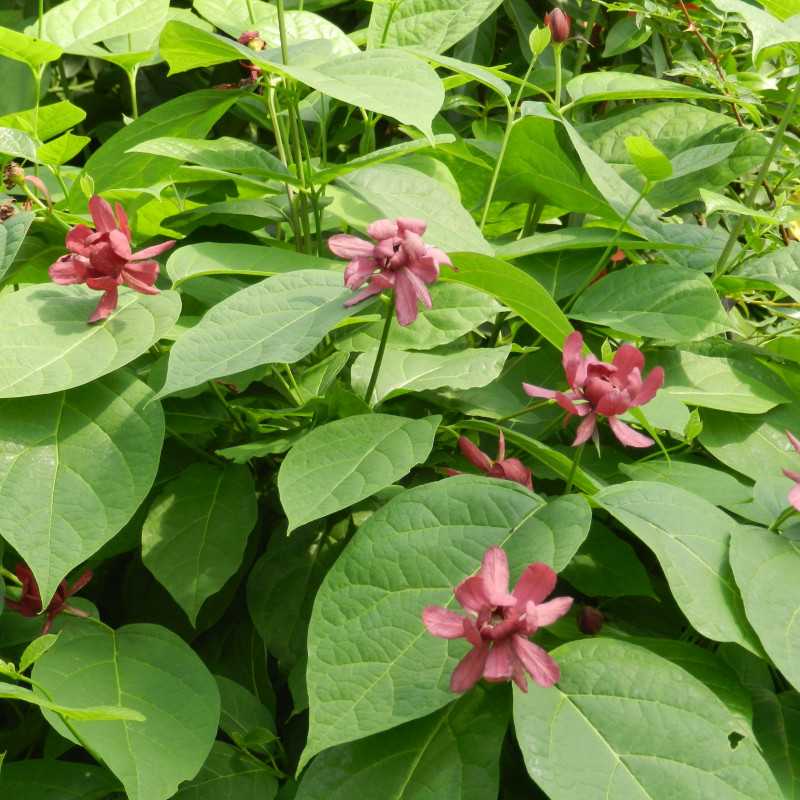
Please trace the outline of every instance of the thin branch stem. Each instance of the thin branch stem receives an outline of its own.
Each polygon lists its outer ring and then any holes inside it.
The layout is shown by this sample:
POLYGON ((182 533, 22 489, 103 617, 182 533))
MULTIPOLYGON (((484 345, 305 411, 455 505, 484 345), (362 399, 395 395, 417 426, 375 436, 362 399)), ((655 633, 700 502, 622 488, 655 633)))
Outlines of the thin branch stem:
POLYGON ((579 446, 575 452, 569 474, 566 483, 565 494, 569 494, 572 490, 574 481, 574 478, 581 460, 585 445, 585 443, 579 446))
POLYGON ((386 317, 378 350, 367 389, 365 395, 365 400, 369 406, 378 379, 387 344, 393 316, 394 316, 395 304, 394 294, 392 294, 387 310, 386 317))

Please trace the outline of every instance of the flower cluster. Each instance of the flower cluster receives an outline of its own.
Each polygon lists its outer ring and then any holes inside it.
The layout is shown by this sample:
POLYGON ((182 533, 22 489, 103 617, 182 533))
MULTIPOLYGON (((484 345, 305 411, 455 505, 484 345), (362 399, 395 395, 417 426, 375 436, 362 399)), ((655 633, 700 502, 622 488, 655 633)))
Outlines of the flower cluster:
POLYGON ((335 235, 328 240, 329 249, 335 254, 350 261, 345 271, 345 286, 355 290, 367 282, 367 287, 346 303, 350 307, 386 290, 393 290, 396 313, 399 324, 405 326, 411 324, 418 317, 418 302, 422 302, 427 308, 431 308, 431 299, 427 287, 438 279, 440 264, 452 265, 448 256, 438 248, 426 245, 422 238, 428 225, 422 220, 409 218, 399 218, 395 220, 382 219, 372 223, 366 230, 374 242, 369 242, 355 236, 343 234, 335 235))
POLYGON ((58 259, 49 269, 50 278, 58 284, 85 284, 90 288, 104 293, 89 320, 90 324, 105 319, 117 308, 119 286, 124 285, 144 294, 154 295, 160 292, 154 285, 159 273, 159 265, 153 258, 173 247, 176 241, 170 240, 134 253, 131 249, 131 234, 125 212, 119 202, 113 211, 110 203, 95 194, 89 202, 89 208, 96 230, 82 224, 73 227, 66 235, 66 246, 70 253, 58 259))
POLYGON ((455 597, 467 614, 463 616, 444 607, 430 606, 423 611, 423 622, 432 635, 446 639, 465 638, 473 648, 462 658, 451 676, 450 690, 460 693, 470 690, 482 677, 489 682, 513 681, 525 693, 528 687, 526 673, 538 684, 545 687, 552 686, 561 677, 558 665, 546 651, 528 640, 541 627, 552 624, 568 612, 573 602, 572 597, 560 597, 544 602, 556 586, 556 573, 544 563, 535 563, 526 567, 513 591, 508 593, 509 567, 506 552, 496 545, 485 552, 479 572, 461 582, 455 589, 455 597))

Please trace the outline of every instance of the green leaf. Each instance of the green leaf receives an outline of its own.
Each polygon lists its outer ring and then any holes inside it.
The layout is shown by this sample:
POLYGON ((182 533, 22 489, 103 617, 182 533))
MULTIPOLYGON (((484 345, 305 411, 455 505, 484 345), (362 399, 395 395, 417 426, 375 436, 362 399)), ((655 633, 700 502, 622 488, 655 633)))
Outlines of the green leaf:
POLYGON ((278 247, 269 247, 258 245, 231 243, 204 242, 176 248, 166 262, 166 270, 175 288, 190 279, 215 275, 247 275, 263 277, 274 274, 310 269, 340 268, 343 261, 318 257, 278 247))
POLYGON ((731 545, 731 563, 736 581, 741 591, 747 618, 755 629, 768 655, 795 689, 800 685, 800 595, 796 578, 800 567, 800 546, 787 538, 762 528, 740 526, 733 534, 731 545))
POLYGON ((499 756, 508 721, 508 706, 502 687, 488 690, 478 688, 435 713, 378 735, 334 748, 317 757, 303 777, 295 800, 350 800, 355 797, 375 797, 409 800, 428 796, 443 800, 483 800, 497 795, 499 784, 499 756))
POLYGON ((629 155, 637 168, 648 181, 655 182, 665 180, 671 177, 673 170, 671 162, 646 136, 626 136, 624 143, 629 155))
POLYGON ((632 238, 625 235, 618 236, 614 230, 599 228, 579 228, 567 227, 556 231, 540 233, 514 241, 497 245, 496 256, 509 260, 529 255, 568 252, 580 252, 586 250, 601 250, 609 245, 615 244, 625 251, 634 250, 673 249, 669 244, 648 242, 644 240, 632 238))
MULTIPOLYGON (((466 389, 487 385, 499 376, 510 352, 510 346, 494 348, 463 349, 452 353, 433 353, 386 350, 373 395, 368 401, 376 405, 388 398, 408 392, 419 392, 441 388, 466 389)), ((363 396, 368 386, 375 362, 377 351, 371 351, 358 356, 351 369, 351 380, 354 391, 363 396)))
POLYGON ((0 117, 0 126, 5 126, 17 129, 37 138, 41 141, 46 141, 76 125, 85 119, 86 113, 83 109, 65 100, 59 102, 43 105, 36 109, 31 109, 10 113, 0 117))
POLYGON ((8 219, 0 223, 0 282, 4 278, 13 264, 18 252, 35 217, 32 212, 18 212, 8 219))
POLYGON ((588 288, 579 298, 570 315, 577 319, 606 326, 630 335, 651 337, 669 341, 694 341, 710 337, 725 331, 729 326, 725 312, 708 277, 696 271, 670 264, 655 264, 635 265, 615 271, 588 288))
POLYGON ((570 80, 566 85, 566 89, 574 104, 591 103, 611 100, 680 99, 715 100, 724 99, 723 95, 707 93, 678 82, 659 79, 644 75, 621 72, 606 71, 584 73, 570 80))
MULTIPOLYGON (((432 309, 422 308, 413 326, 392 325, 386 345, 393 350, 428 350, 450 343, 474 330, 484 323, 495 318, 504 308, 488 294, 453 282, 440 282, 430 287, 432 309)), ((336 341, 336 348, 348 352, 365 352, 378 349, 383 327, 381 320, 376 322, 336 341)))
POLYGON ((54 645, 59 635, 49 634, 36 637, 25 649, 20 657, 19 664, 19 672, 23 673, 54 645))
POLYGON ((430 454, 441 416, 431 416, 417 420, 383 414, 369 414, 347 417, 316 428, 304 437, 291 449, 282 463, 278 475, 278 487, 281 503, 288 519, 290 532, 302 525, 353 505, 401 479, 415 466, 424 462, 430 454))
POLYGON ((159 394, 161 396, 199 385, 209 380, 230 375, 261 365, 276 363, 294 363, 312 351, 332 328, 352 313, 343 305, 352 293, 342 288, 341 274, 319 270, 304 270, 284 275, 277 275, 241 290, 215 305, 200 322, 180 337, 171 350, 166 381, 159 394))
POLYGON ((536 514, 546 508, 542 500, 517 484, 484 477, 460 476, 406 490, 378 510, 361 526, 325 578, 315 602, 309 632, 308 690, 310 703, 310 734, 299 768, 324 749, 375 734, 433 712, 454 699, 448 687, 451 671, 469 647, 463 640, 446 641, 427 634, 421 620, 422 611, 428 604, 454 605, 453 586, 477 570, 486 548, 498 544, 508 551, 513 582, 528 563, 544 559, 548 550, 536 514))
POLYGON ((604 59, 623 54, 640 46, 646 42, 652 34, 652 30, 647 24, 641 24, 636 17, 624 16, 617 20, 609 29, 605 39, 605 45, 602 55, 604 59))
POLYGON ((219 591, 240 566, 249 536, 257 520, 257 505, 255 489, 250 471, 245 466, 229 465, 221 467, 209 464, 193 464, 167 485, 151 506, 142 529, 142 558, 145 565, 187 614, 192 625, 196 625, 197 617, 204 602, 219 591))
MULTIPOLYGON (((146 188, 168 178, 178 167, 174 160, 158 156, 127 152, 136 145, 144 141, 164 136, 176 136, 196 138, 205 136, 218 119, 235 103, 239 96, 237 92, 225 92, 211 89, 188 93, 156 106, 113 135, 89 157, 83 170, 93 178, 95 193, 121 188, 146 188)), ((80 205, 85 205, 86 199, 80 188, 80 180, 75 180, 70 195, 70 206, 73 211, 80 205)))
POLYGON ((405 47, 417 45, 436 52, 445 52, 475 29, 494 12, 502 0, 418 0, 406 0, 397 5, 390 19, 389 3, 373 3, 368 35, 368 46, 372 48, 381 47, 385 44, 405 47), (387 23, 388 30, 384 38, 387 23))
POLYGON ((277 793, 278 783, 271 770, 257 759, 228 744, 221 742, 214 742, 210 753, 198 775, 187 783, 173 796, 173 800, 222 800, 222 798, 235 798, 235 800, 273 800, 277 793))
POLYGON ((731 214, 750 217, 761 223, 768 225, 779 225, 780 219, 776 214, 759 209, 750 208, 743 204, 724 195, 701 188, 699 191, 702 202, 706 205, 706 214, 709 218, 714 214, 720 213, 731 214))
POLYGON ((90 699, 95 702, 123 702, 146 716, 145 722, 73 723, 74 731, 121 781, 130 800, 168 800, 177 790, 180 782, 193 778, 201 768, 215 740, 220 711, 219 695, 214 679, 200 659, 187 644, 174 633, 158 625, 134 624, 116 630, 94 621, 72 621, 63 631, 57 643, 34 667, 34 678, 56 702, 77 704, 90 699))
POLYGON ((789 246, 774 250, 762 256, 746 260, 731 274, 724 277, 722 285, 736 289, 741 288, 748 288, 761 283, 777 288, 784 292, 796 302, 800 302, 800 243, 792 242, 789 246))
POLYGON ((451 258, 458 271, 448 272, 443 276, 444 280, 471 286, 492 295, 504 305, 513 311, 559 350, 563 347, 564 340, 573 330, 567 318, 546 290, 533 278, 520 269, 498 259, 471 253, 454 253, 451 258))
POLYGON ((729 561, 728 550, 732 532, 738 527, 733 520, 702 497, 668 484, 632 481, 603 488, 593 498, 618 521, 639 538, 654 552, 665 574, 674 598, 689 621, 698 632, 717 642, 735 642, 760 656, 761 647, 746 618, 739 593, 734 582, 729 561))
POLYGON ((551 800, 574 800, 577 791, 584 800, 640 800, 673 796, 694 800, 712 797, 722 800, 740 800, 745 797, 779 800, 782 794, 753 741, 746 738, 733 747, 728 736, 737 729, 736 719, 708 687, 677 665, 635 644, 608 639, 574 641, 551 652, 561 667, 561 679, 556 689, 533 686, 527 695, 514 691, 514 727, 529 772, 551 800))
POLYGON ((409 217, 424 219, 428 224, 425 239, 427 243, 437 246, 448 252, 454 250, 463 250, 487 254, 492 252, 491 246, 486 242, 473 219, 451 192, 435 179, 409 167, 391 164, 385 164, 363 169, 338 179, 337 183, 370 206, 370 213, 362 220, 355 221, 355 226, 364 230, 369 223, 380 217, 394 218, 409 217))
MULTIPOLYGON (((753 60, 757 60, 764 49, 787 43, 800 43, 800 19, 794 18, 781 21, 771 14, 766 12, 757 6, 740 0, 713 0, 713 5, 724 12, 736 14, 743 19, 752 36, 753 42, 753 60)), ((778 4, 768 3, 774 6, 778 4)))
POLYGON ((0 772, 0 790, 4 797, 12 797, 17 800, 99 800, 108 796, 119 790, 119 784, 109 772, 103 768, 89 764, 46 759, 27 759, 25 760, 5 763, 0 772))
POLYGON ((60 166, 65 164, 73 158, 91 142, 90 137, 74 135, 70 133, 66 133, 61 136, 45 144, 39 146, 37 150, 36 159, 41 163, 53 166, 60 166))
POLYGON ((57 60, 62 54, 61 48, 47 41, 33 37, 5 27, 0 27, 0 55, 26 64, 34 71, 40 70, 45 64, 57 60))
POLYGON ((23 132, 12 128, 0 127, 0 154, 31 161, 36 161, 36 145, 32 138, 23 132))
POLYGON ((121 720, 133 722, 143 722, 145 717, 137 711, 119 705, 93 706, 73 706, 59 704, 41 696, 26 688, 13 684, 0 682, 0 698, 25 702, 55 713, 67 719, 97 722, 98 721, 114 721, 121 720))
POLYGON ((55 392, 84 384, 126 365, 144 352, 173 326, 180 312, 180 298, 173 291, 154 296, 146 296, 125 288, 121 289, 118 308, 108 320, 100 324, 88 325, 87 321, 98 301, 99 294, 82 286, 31 285, 0 297, 0 398, 21 397, 55 392))
POLYGON ((257 728, 262 728, 275 734, 275 724, 272 714, 268 708, 246 688, 228 678, 219 675, 215 677, 220 695, 221 704, 220 727, 229 737, 240 736, 246 736, 257 728))
POLYGON ((130 373, 121 371, 78 389, 36 397, 0 401, 0 532, 33 570, 45 607, 65 575, 93 554, 128 522, 151 488, 157 471, 164 435, 163 414, 159 404, 150 403, 153 393, 130 373))
POLYGON ((784 798, 791 800, 797 796, 800 789, 800 755, 797 744, 800 739, 800 696, 795 692, 787 691, 776 696, 772 691, 761 688, 753 689, 754 717, 754 726, 758 742, 763 754, 782 790, 784 798))

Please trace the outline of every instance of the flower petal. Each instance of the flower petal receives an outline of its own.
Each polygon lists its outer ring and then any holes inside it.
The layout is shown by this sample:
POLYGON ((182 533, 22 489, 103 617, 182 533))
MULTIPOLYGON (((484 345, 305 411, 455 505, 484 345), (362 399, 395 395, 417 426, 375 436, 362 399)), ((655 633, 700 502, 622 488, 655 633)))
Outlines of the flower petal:
POLYGON ((464 634, 464 618, 455 612, 439 606, 429 606, 424 609, 422 616, 423 622, 428 630, 431 634, 440 638, 449 639, 463 638, 464 634))
POLYGON ((91 324, 105 319, 110 316, 112 312, 116 309, 118 301, 118 289, 115 285, 113 289, 109 289, 105 292, 92 315, 88 321, 91 324))
POLYGON ((558 395, 556 391, 535 385, 523 382, 522 385, 524 392, 530 396, 550 399, 554 399, 558 395))
POLYGON ((557 664, 547 652, 520 635, 515 635, 512 640, 512 647, 514 653, 533 680, 542 687, 549 687, 555 684, 560 678, 560 670, 557 664))
POLYGON ((624 343, 617 349, 612 360, 612 364, 616 367, 621 380, 624 382, 627 376, 634 368, 640 371, 644 368, 645 360, 644 356, 640 350, 634 346, 628 343, 624 343))
POLYGON ((88 255, 88 250, 86 244, 86 239, 94 233, 91 228, 83 224, 79 224, 70 229, 65 238, 65 244, 68 249, 74 253, 81 255, 88 255))
POLYGON ((624 445, 637 448, 648 447, 654 444, 652 439, 638 432, 614 416, 610 416, 608 420, 612 431, 618 440, 624 445))
POLYGON ((132 254, 129 241, 125 235, 119 230, 115 229, 108 233, 108 241, 110 242, 113 252, 121 258, 126 260, 131 258, 132 254))
POLYGON ((356 289, 369 279, 375 271, 376 267, 376 261, 371 257, 367 258, 359 257, 351 260, 347 266, 344 273, 344 282, 346 287, 352 289, 356 289))
POLYGON ((509 578, 509 568, 507 555, 503 549, 497 546, 492 546, 484 554, 481 567, 478 573, 484 584, 486 594, 492 606, 513 606, 516 602, 516 598, 508 592, 509 578))
POLYGON ((788 501, 796 510, 800 511, 800 483, 798 483, 788 492, 788 501))
POLYGON ((785 432, 790 443, 795 450, 800 454, 800 440, 793 434, 787 430, 785 432))
POLYGON ((435 260, 428 255, 414 260, 408 265, 407 269, 411 271, 421 281, 426 284, 431 284, 437 281, 439 277, 439 269, 435 260))
POLYGON ((537 628, 543 627, 552 624, 569 612, 573 602, 573 597, 564 596, 555 598, 547 602, 541 604, 531 603, 529 609, 526 611, 528 619, 533 615, 533 621, 537 628))
POLYGON ((595 405, 595 410, 599 413, 609 417, 624 413, 630 406, 628 399, 623 392, 608 385, 608 389, 597 401, 595 405))
POLYGON ((511 680, 513 669, 513 653, 510 639, 506 639, 494 642, 490 650, 484 666, 483 675, 484 679, 490 682, 501 682, 511 680))
POLYGON ((479 576, 475 575, 465 579, 458 584, 454 591, 455 596, 462 607, 466 610, 478 613, 490 607, 490 602, 485 589, 485 585, 483 581, 479 576))
POLYGON ((460 436, 458 442, 459 449, 464 457, 472 464, 480 470, 487 473, 492 466, 492 462, 488 455, 482 451, 466 436, 460 436))
POLYGON ((344 307, 350 307, 366 300, 383 291, 388 288, 392 288, 393 284, 384 274, 378 274, 371 279, 367 287, 362 291, 344 303, 344 307))
POLYGON ((127 215, 122 205, 116 201, 115 206, 116 217, 119 229, 127 239, 129 243, 132 238, 129 226, 127 215))
POLYGON ((562 353, 562 365, 569 385, 574 388, 581 384, 576 382, 577 374, 583 360, 581 354, 583 346, 583 339, 582 334, 578 331, 574 331, 565 340, 562 353))
POLYGON ((589 409, 588 403, 578 406, 574 403, 572 398, 568 394, 561 392, 555 392, 554 397, 557 404, 561 407, 569 414, 579 416, 585 415, 589 411, 582 411, 582 409, 589 409))
POLYGON ((551 594, 556 584, 557 576, 554 570, 546 564, 539 561, 530 565, 524 570, 513 591, 514 596, 519 604, 524 607, 530 602, 541 603, 551 594))
POLYGON ((474 648, 464 656, 456 667, 451 677, 450 686, 451 691, 458 693, 466 692, 474 686, 481 678, 489 652, 488 644, 484 644, 474 648))
POLYGON ((89 263, 79 256, 72 258, 68 256, 64 256, 51 265, 48 272, 50 277, 55 283, 63 285, 77 284, 84 283, 88 273, 89 263))
POLYGON ((99 195, 93 195, 89 202, 89 208, 95 227, 98 232, 109 232, 118 228, 111 205, 99 195))
POLYGON ((396 220, 399 234, 410 232, 422 236, 426 232, 427 224, 425 221, 418 218, 411 218, 401 217, 396 220))
POLYGON ((573 442, 572 446, 578 446, 584 443, 595 434, 596 426, 596 421, 597 417, 596 413, 592 412, 584 417, 577 429, 575 439, 573 442))
POLYGON ((645 404, 654 398, 660 388, 663 386, 665 375, 664 371, 662 367, 654 367, 647 376, 638 392, 633 399, 633 405, 640 406, 645 404))
POLYGON ((508 480, 516 482, 532 490, 533 486, 531 470, 525 466, 522 462, 515 458, 511 458, 496 462, 492 469, 492 473, 496 472, 500 472, 500 476, 508 480))
POLYGON ((406 326, 414 322, 418 315, 418 302, 417 293, 414 284, 410 281, 406 270, 402 269, 397 272, 395 278, 395 307, 397 319, 401 326, 406 326))
POLYGON ((381 219, 375 221, 368 226, 367 232, 370 237, 377 241, 394 238, 399 232, 398 224, 394 221, 389 219, 381 219))
POLYGON ((172 248, 176 244, 176 240, 167 240, 167 241, 160 243, 133 253, 130 257, 131 260, 151 259, 163 253, 172 248))
POLYGON ((348 259, 373 257, 374 246, 370 243, 355 236, 343 234, 338 234, 329 238, 328 243, 328 247, 331 252, 340 257, 348 259))

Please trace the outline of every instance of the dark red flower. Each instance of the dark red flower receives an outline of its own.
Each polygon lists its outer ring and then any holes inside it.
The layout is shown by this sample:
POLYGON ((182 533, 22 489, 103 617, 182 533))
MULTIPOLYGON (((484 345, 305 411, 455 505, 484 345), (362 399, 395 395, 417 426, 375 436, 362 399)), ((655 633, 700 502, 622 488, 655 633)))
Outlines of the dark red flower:
POLYGON ((490 682, 513 681, 525 693, 528 687, 526 673, 540 686, 550 687, 561 677, 558 665, 546 651, 528 640, 541 627, 552 624, 568 612, 573 602, 572 597, 560 597, 544 602, 556 585, 556 573, 544 563, 532 563, 523 572, 512 593, 508 593, 509 569, 506 553, 496 545, 485 552, 479 572, 461 582, 455 589, 455 597, 466 612, 466 617, 441 606, 428 606, 423 613, 423 622, 432 635, 446 639, 466 638, 473 647, 461 660, 451 676, 450 689, 455 692, 467 692, 483 677, 490 682))
MULTIPOLYGON (((489 476, 514 481, 532 490, 533 486, 531 470, 526 467, 516 458, 505 458, 505 440, 502 430, 499 435, 497 458, 494 461, 465 436, 460 436, 458 442, 459 449, 465 458, 477 468, 489 476)), ((461 475, 460 471, 448 468, 444 471, 450 476, 461 475)))
POLYGON ((552 41, 556 43, 563 43, 569 38, 571 29, 571 18, 559 8, 555 8, 554 10, 545 14, 544 19, 544 23, 550 29, 552 41))
MULTIPOLYGON (((67 604, 67 600, 85 587, 92 578, 92 570, 86 570, 70 587, 65 579, 61 582, 46 610, 46 618, 41 634, 47 634, 51 628, 54 619, 61 613, 65 613, 75 616, 84 617, 89 616, 83 611, 67 604)), ((22 584, 20 600, 13 600, 6 598, 5 603, 7 609, 18 613, 26 617, 34 617, 42 613, 42 601, 38 586, 31 570, 25 564, 19 563, 14 570, 22 584)))
POLYGON ((595 635, 599 633, 602 628, 605 618, 602 612, 598 609, 594 607, 586 605, 581 610, 577 619, 577 624, 580 631, 587 635, 595 635))
POLYGON ((144 294, 155 295, 160 292, 154 285, 159 273, 159 264, 151 259, 174 246, 175 240, 170 240, 134 253, 131 250, 131 236, 125 211, 118 202, 115 207, 116 215, 110 204, 98 195, 94 195, 88 203, 96 231, 81 223, 71 229, 66 236, 66 246, 72 252, 60 258, 49 269, 50 278, 58 284, 85 284, 91 289, 103 291, 103 295, 88 323, 93 323, 107 318, 116 308, 118 301, 118 286, 125 285, 144 294))

